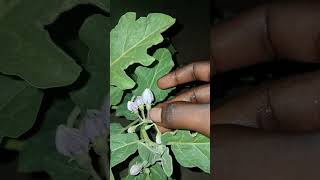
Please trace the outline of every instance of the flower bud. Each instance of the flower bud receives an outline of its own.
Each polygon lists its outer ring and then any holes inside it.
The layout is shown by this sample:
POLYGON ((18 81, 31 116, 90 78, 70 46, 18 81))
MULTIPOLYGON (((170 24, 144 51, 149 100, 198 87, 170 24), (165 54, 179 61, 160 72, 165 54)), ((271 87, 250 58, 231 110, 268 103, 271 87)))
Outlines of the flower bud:
POLYGON ((80 133, 80 130, 73 128, 69 128, 64 125, 60 125, 57 129, 55 141, 57 150, 60 153, 64 155, 72 158, 89 151, 89 139, 80 133))
POLYGON ((162 143, 161 140, 161 133, 157 133, 156 136, 156 142, 157 144, 161 144, 162 143))
POLYGON ((130 133, 134 133, 136 129, 137 126, 132 126, 128 128, 127 132, 130 133))
POLYGON ((154 98, 153 94, 149 88, 146 88, 143 93, 142 95, 143 101, 144 103, 149 105, 153 102, 154 98))
POLYGON ((135 164, 131 166, 130 171, 130 175, 135 176, 137 175, 141 172, 142 166, 143 168, 142 164, 135 164))

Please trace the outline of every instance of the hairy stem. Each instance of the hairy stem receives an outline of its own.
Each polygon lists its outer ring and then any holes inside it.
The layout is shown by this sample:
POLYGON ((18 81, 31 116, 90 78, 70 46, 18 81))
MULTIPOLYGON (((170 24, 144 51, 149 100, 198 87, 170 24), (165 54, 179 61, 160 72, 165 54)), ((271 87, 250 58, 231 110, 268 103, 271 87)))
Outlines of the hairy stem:
POLYGON ((67 127, 71 127, 70 128, 74 127, 75 122, 78 116, 80 115, 81 111, 80 107, 79 106, 75 106, 69 115, 67 119, 67 127))
POLYGON ((130 127, 134 125, 138 122, 139 122, 139 119, 138 119, 134 121, 128 125, 126 127, 122 128, 121 133, 124 132, 130 127))
POLYGON ((157 144, 150 139, 144 127, 146 126, 144 124, 140 129, 140 133, 142 137, 145 141, 146 142, 150 144, 159 145, 157 144))

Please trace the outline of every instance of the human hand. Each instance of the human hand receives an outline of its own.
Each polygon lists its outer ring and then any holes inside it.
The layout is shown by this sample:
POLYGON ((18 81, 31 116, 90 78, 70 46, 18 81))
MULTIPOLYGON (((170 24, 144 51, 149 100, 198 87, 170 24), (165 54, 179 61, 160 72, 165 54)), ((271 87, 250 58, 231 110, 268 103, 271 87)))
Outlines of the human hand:
MULTIPOLYGON (((210 84, 208 84, 193 88, 179 95, 174 98, 162 103, 151 109, 150 114, 150 118, 157 124, 161 132, 167 131, 170 129, 186 129, 196 131, 201 133, 207 136, 210 136, 210 84)), ((175 86, 194 81, 198 80, 199 81, 210 82, 210 62, 196 62, 183 67, 172 72, 166 75, 158 80, 158 84, 159 88, 164 89, 170 88, 175 86)))
MULTIPOLYGON (((215 67, 217 74, 232 70, 273 61, 275 59, 287 59, 301 62, 312 63, 320 63, 320 3, 316 2, 298 3, 292 3, 276 3, 264 5, 243 13, 231 20, 217 25, 212 29, 211 46, 213 61, 213 67, 215 67)), ((213 110, 213 124, 235 124, 271 130, 300 131, 305 131, 316 130, 320 128, 320 113, 319 109, 320 99, 320 70, 287 77, 287 78, 272 81, 258 86, 253 90, 226 103, 221 106, 217 107, 213 110)))

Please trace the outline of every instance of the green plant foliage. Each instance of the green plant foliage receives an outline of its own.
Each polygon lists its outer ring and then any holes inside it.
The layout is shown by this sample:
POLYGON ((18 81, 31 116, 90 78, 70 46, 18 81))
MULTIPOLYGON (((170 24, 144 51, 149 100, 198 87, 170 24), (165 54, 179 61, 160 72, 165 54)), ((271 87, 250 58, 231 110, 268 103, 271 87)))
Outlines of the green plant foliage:
POLYGON ((134 87, 135 83, 125 72, 124 70, 131 65, 135 63, 139 63, 145 66, 150 65, 155 59, 147 54, 147 49, 163 41, 163 36, 162 38, 161 33, 170 27, 176 20, 168 16, 163 14, 157 13, 153 13, 148 15, 148 17, 142 17, 136 20, 136 13, 129 12, 122 16, 119 21, 118 25, 111 31, 110 47, 111 51, 110 58, 110 68, 111 74, 110 81, 111 85, 115 86, 123 90, 130 89, 134 87))
POLYGON ((108 29, 110 29, 109 24, 109 18, 101 15, 94 15, 86 19, 79 32, 80 38, 89 48, 89 53, 87 59, 86 64, 83 65, 85 70, 89 73, 89 78, 85 85, 75 91, 71 92, 71 97, 74 102, 83 109, 98 109, 100 108, 107 93, 107 89, 108 79, 109 74, 107 72, 108 67, 107 58, 109 55, 109 51, 108 47, 109 37, 108 29))
POLYGON ((127 134, 123 134, 111 135, 110 138, 111 159, 110 167, 111 166, 112 167, 122 162, 128 158, 131 154, 135 153, 138 147, 138 141, 139 139, 137 135, 133 133, 129 133, 127 134))
POLYGON ((153 67, 144 67, 140 66, 136 68, 135 72, 135 76, 134 81, 138 84, 137 88, 132 91, 133 95, 137 96, 143 93, 143 91, 147 88, 151 89, 155 97, 155 102, 160 102, 164 100, 172 90, 173 89, 168 89, 164 90, 160 89, 157 84, 157 80, 171 71, 174 66, 174 63, 172 59, 171 54, 169 50, 164 48, 159 48, 153 55, 153 57, 157 60, 157 64, 153 67))
POLYGON ((130 100, 132 96, 136 96, 141 95, 143 91, 147 88, 151 89, 155 97, 155 102, 160 102, 165 99, 168 95, 174 88, 163 90, 157 87, 157 80, 161 77, 170 72, 174 65, 170 51, 164 48, 160 48, 152 55, 156 60, 153 66, 149 67, 144 67, 140 66, 136 68, 134 76, 134 81, 138 84, 137 88, 132 91, 132 93, 128 93, 124 98, 123 103, 117 106, 116 115, 119 116, 125 116, 128 120, 132 120, 136 119, 132 113, 128 111, 126 102, 130 100))
POLYGON ((0 49, 1 58, 0 59, 0 72, 10 75, 17 75, 36 87, 45 88, 55 87, 69 85, 77 79, 81 70, 80 66, 53 43, 48 33, 44 27, 52 22, 62 13, 80 4, 92 3, 104 9, 106 4, 102 1, 96 0, 35 0, 31 3, 28 1, 14 1, 0 0, 0 40, 3 44, 0 49))
POLYGON ((55 100, 53 105, 51 107, 46 113, 43 119, 43 124, 40 131, 34 136, 27 141, 20 155, 19 160, 19 172, 35 172, 46 171, 50 175, 52 179, 57 180, 68 180, 72 179, 83 180, 87 180, 90 176, 88 171, 83 169, 79 168, 75 162, 70 162, 69 158, 66 157, 60 154, 56 151, 55 141, 55 137, 56 129, 58 125, 65 122, 66 118, 71 111, 74 105, 70 100, 64 100, 55 100))
POLYGON ((14 138, 18 137, 24 133, 31 128, 36 120, 37 114, 40 107, 43 95, 43 92, 31 86, 25 82, 21 80, 17 80, 0 74, 1 93, 0 94, 0 137, 5 137, 3 136, 14 138))
POLYGON ((185 167, 198 167, 204 171, 208 173, 210 172, 210 140, 206 137, 198 133, 196 134, 192 134, 188 131, 184 131, 178 130, 175 133, 169 132, 162 135, 162 140, 164 144, 169 145, 170 145, 175 157, 180 164, 185 167))
POLYGON ((111 32, 111 56, 110 60, 111 72, 111 84, 112 104, 117 116, 124 116, 127 120, 131 120, 130 125, 123 127, 117 123, 111 123, 110 139, 111 151, 111 167, 125 161, 130 157, 135 157, 129 164, 129 174, 121 179, 132 180, 159 180, 172 179, 173 169, 173 158, 170 154, 170 149, 172 150, 175 157, 182 166, 189 167, 198 167, 209 174, 210 167, 210 148, 209 139, 200 134, 191 134, 190 131, 180 130, 173 133, 165 133, 163 136, 145 112, 150 110, 151 105, 161 102, 167 98, 172 89, 163 90, 158 88, 157 84, 157 80, 171 71, 174 65, 171 53, 167 48, 158 48, 152 56, 147 54, 147 49, 163 40, 161 33, 174 23, 174 19, 162 14, 150 14, 146 17, 141 17, 136 21, 135 13, 127 13, 120 18, 118 25, 111 32), (156 41, 152 38, 145 38, 149 31, 156 32, 156 41), (138 66, 134 70, 126 71, 128 66, 134 63, 138 66), (144 99, 153 99, 153 104, 144 99), (137 96, 142 96, 143 103, 137 96), (137 175, 135 170, 140 170, 137 175), (163 26, 166 28, 159 28, 163 26))

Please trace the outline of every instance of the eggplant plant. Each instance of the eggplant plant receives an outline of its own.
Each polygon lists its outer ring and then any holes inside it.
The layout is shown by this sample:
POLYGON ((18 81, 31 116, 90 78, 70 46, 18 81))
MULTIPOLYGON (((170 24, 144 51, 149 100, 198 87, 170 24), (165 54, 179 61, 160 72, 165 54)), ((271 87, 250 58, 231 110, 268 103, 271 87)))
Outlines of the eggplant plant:
POLYGON ((149 110, 156 104, 165 100, 174 88, 163 90, 157 87, 157 80, 171 71, 175 65, 170 50, 160 45, 164 38, 161 34, 172 26, 176 20, 168 15, 160 13, 151 13, 146 17, 141 17, 137 19, 135 12, 128 12, 121 17, 117 25, 111 30, 110 37, 110 88, 111 108, 115 113, 116 116, 124 117, 129 121, 127 126, 123 126, 119 123, 113 121, 110 125, 110 150, 111 154, 110 167, 111 174, 110 178, 115 179, 112 172, 114 167, 126 161, 128 165, 126 175, 121 179, 147 179, 158 180, 171 179, 174 171, 173 166, 173 156, 181 166, 190 168, 197 167, 207 173, 210 173, 210 139, 199 133, 191 132, 187 130, 177 130, 161 134, 156 124, 151 121, 149 117, 149 110), (156 51, 151 55, 148 54, 148 49, 158 44, 156 51))

